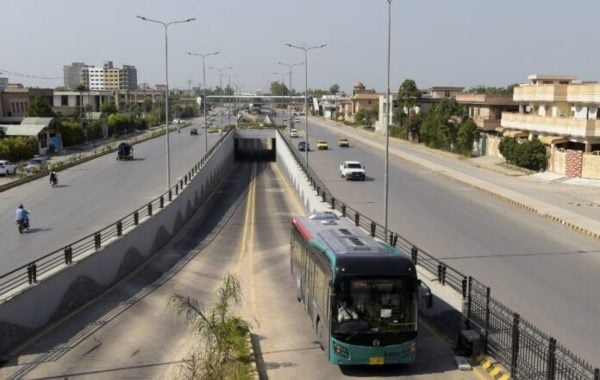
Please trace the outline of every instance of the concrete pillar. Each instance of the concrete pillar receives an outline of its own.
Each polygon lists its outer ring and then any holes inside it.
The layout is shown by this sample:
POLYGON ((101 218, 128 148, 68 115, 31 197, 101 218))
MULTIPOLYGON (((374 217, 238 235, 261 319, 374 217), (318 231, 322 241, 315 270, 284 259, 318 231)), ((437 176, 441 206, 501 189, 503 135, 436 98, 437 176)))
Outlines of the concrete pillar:
POLYGON ((585 144, 585 148, 584 149, 585 153, 590 153, 591 151, 592 144, 591 143, 589 140, 587 140, 583 143, 585 144))

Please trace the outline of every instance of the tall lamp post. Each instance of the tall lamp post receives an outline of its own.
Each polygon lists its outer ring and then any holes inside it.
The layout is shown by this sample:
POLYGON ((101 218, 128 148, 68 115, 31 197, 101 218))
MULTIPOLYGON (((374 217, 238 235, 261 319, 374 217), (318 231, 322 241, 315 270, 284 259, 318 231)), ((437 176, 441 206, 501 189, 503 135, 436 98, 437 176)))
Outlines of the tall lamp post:
POLYGON ((387 53, 387 83, 385 115, 386 124, 385 131, 385 163, 384 186, 384 225, 385 239, 388 240, 388 211, 389 189, 389 125, 390 127, 389 118, 391 109, 390 92, 390 68, 391 34, 391 20, 392 0, 387 0, 388 4, 388 30, 387 53))
POLYGON ((167 164, 167 192, 170 188, 170 155, 169 132, 168 123, 169 125, 169 111, 168 98, 169 94, 168 69, 168 27, 173 24, 183 23, 187 23, 195 20, 195 18, 191 18, 183 20, 173 21, 169 22, 165 22, 157 20, 149 19, 145 17, 137 15, 136 17, 144 21, 146 21, 160 24, 164 27, 165 41, 165 77, 166 81, 165 96, 165 128, 166 142, 167 164))
POLYGON ((279 62, 280 65, 287 66, 289 70, 288 69, 289 77, 289 121, 290 129, 293 125, 292 114, 292 106, 291 108, 292 102, 292 69, 294 66, 298 66, 303 65, 303 63, 299 63, 291 64, 279 62))
POLYGON ((202 57, 203 67, 203 102, 204 100, 203 109, 204 129, 205 141, 205 153, 208 152, 208 144, 207 140, 208 130, 208 125, 206 113, 207 106, 206 85, 206 73, 205 58, 209 56, 220 54, 220 51, 210 53, 202 54, 199 53, 187 52, 188 55, 194 56, 198 56, 202 57))
MULTIPOLYGON (((231 90, 231 77, 237 77, 238 75, 239 74, 226 73, 228 74, 224 74, 228 77, 228 89, 231 90)), ((229 107, 228 110, 228 123, 230 126, 231 122, 231 107, 229 107)), ((235 103, 235 91, 234 93, 234 105, 235 103)))
POLYGON ((286 46, 293 48, 299 49, 304 51, 305 61, 305 127, 306 149, 306 170, 308 175, 309 167, 309 144, 308 123, 308 92, 307 94, 308 86, 308 51, 325 47, 327 44, 309 47, 293 45, 289 43, 286 43, 286 46))
MULTIPOLYGON (((222 105, 222 97, 223 93, 222 82, 223 71, 225 71, 233 69, 233 67, 227 67, 223 68, 215 67, 210 66, 209 69, 215 70, 219 72, 219 82, 220 94, 220 98, 219 102, 221 107, 222 105)), ((219 121, 220 119, 220 123, 222 126, 222 119, 220 116, 219 121)))
POLYGON ((283 73, 273 72, 273 75, 279 75, 281 79, 281 98, 280 105, 283 109, 283 99, 284 93, 283 95, 284 77, 285 73, 283 73))

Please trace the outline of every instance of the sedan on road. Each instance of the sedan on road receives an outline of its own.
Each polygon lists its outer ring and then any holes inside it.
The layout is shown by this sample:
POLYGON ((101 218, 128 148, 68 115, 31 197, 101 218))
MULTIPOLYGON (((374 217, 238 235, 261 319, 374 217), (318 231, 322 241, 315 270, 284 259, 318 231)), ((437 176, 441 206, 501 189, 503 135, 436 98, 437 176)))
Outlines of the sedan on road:
POLYGON ((6 176, 11 174, 15 174, 17 169, 17 168, 16 164, 6 160, 0 160, 0 175, 6 176))
POLYGON ((316 147, 319 150, 327 150, 328 148, 328 144, 326 140, 319 139, 321 140, 317 140, 316 147))
POLYGON ((310 144, 305 141, 300 141, 298 144, 298 150, 301 151, 310 151, 310 144))
POLYGON ((349 140, 346 138, 340 138, 338 142, 338 146, 341 147, 349 147, 349 140))

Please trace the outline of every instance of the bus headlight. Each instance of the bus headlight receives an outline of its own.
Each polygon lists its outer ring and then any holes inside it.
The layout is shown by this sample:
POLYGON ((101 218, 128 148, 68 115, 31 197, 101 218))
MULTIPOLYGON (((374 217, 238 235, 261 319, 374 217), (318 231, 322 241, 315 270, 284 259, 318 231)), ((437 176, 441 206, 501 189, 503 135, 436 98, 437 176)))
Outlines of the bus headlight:
POLYGON ((333 349, 336 355, 340 356, 346 359, 348 359, 350 358, 350 354, 348 349, 334 342, 333 349))
POLYGON ((414 341, 413 341, 407 345, 404 351, 404 353, 409 353, 413 354, 416 353, 417 349, 417 344, 416 340, 414 341))

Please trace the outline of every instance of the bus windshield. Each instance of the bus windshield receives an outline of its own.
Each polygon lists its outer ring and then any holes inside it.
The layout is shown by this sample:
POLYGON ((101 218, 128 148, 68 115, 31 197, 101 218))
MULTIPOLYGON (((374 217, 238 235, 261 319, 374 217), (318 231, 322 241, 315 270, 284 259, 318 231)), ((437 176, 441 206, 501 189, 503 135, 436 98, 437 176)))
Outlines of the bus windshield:
POLYGON ((416 330, 417 315, 416 310, 416 288, 414 278, 394 278, 350 278, 342 279, 338 286, 336 298, 333 307, 332 334, 340 337, 366 332, 376 332, 385 333, 402 332, 408 330, 416 330))

